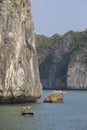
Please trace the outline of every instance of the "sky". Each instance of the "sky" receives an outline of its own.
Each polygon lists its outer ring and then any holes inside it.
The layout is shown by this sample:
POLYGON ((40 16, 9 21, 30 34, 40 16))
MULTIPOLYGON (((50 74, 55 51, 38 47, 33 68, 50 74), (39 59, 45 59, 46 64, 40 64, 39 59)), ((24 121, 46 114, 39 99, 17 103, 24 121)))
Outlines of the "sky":
POLYGON ((31 0, 32 11, 33 19, 35 27, 35 33, 48 36, 51 36, 56 33, 64 35, 63 34, 71 30, 76 31, 82 31, 87 29, 87 0, 31 0))

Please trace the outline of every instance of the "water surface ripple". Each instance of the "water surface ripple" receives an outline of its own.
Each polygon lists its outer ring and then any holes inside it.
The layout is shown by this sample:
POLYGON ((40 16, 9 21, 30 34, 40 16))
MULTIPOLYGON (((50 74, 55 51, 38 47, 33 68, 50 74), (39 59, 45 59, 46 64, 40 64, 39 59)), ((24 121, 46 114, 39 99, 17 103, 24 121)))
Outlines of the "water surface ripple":
POLYGON ((44 91, 43 94, 42 98, 35 104, 28 104, 10 105, 0 105, 0 130, 87 130, 87 91, 67 91, 67 93, 64 99, 64 103, 62 104, 53 104, 43 103, 43 100, 46 95, 49 95, 50 91, 44 91), (23 105, 27 105, 33 107, 31 108, 35 111, 35 115, 30 117, 26 117, 22 116, 20 112, 23 105))

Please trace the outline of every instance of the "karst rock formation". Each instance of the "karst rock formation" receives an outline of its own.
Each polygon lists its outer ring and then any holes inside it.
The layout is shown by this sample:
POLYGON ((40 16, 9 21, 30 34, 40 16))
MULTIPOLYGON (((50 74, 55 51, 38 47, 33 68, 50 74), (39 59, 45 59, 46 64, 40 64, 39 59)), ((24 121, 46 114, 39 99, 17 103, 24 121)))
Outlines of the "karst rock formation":
POLYGON ((31 8, 30 1, 28 0, 0 0, 0 103, 12 103, 31 102, 36 102, 39 97, 40 99, 42 92, 42 88, 39 77, 38 65, 35 44, 34 25, 32 19, 31 8))

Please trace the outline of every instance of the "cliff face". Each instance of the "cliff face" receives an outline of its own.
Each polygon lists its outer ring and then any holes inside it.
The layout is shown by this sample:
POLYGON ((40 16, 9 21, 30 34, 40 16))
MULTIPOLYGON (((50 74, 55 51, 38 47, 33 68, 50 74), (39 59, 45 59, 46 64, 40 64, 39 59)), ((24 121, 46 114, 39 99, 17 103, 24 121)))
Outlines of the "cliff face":
POLYGON ((36 52, 35 44, 34 27, 32 19, 31 11, 30 2, 29 0, 0 0, 0 101, 1 103, 8 102, 8 103, 15 102, 27 102, 25 101, 32 102, 36 102, 37 100, 41 95, 42 91, 40 82, 39 77, 38 66, 36 52))
POLYGON ((69 36, 64 36, 63 38, 59 35, 55 34, 55 35, 49 38, 44 36, 37 36, 37 47, 38 57, 39 65, 41 80, 43 87, 43 88, 50 89, 62 89, 66 88, 66 81, 67 73, 66 75, 67 69, 67 65, 69 61, 69 56, 68 54, 70 49, 70 45, 71 41, 69 36))
POLYGON ((87 31, 80 32, 76 32, 70 31, 63 35, 63 36, 56 34, 51 37, 48 37, 40 35, 36 35, 37 43, 37 48, 39 65, 41 80, 42 84, 44 89, 85 89, 83 88, 87 89, 87 50, 87 31))
POLYGON ((70 64, 69 62, 67 77, 67 82, 68 88, 73 89, 87 89, 87 50, 81 50, 76 52, 72 55, 71 59, 70 64))

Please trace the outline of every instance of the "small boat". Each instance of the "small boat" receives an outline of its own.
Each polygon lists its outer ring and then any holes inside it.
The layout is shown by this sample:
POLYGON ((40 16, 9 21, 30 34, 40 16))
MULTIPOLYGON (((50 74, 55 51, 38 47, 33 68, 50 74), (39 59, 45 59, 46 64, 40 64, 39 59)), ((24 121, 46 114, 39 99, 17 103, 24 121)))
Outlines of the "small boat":
POLYGON ((35 113, 36 112, 32 111, 30 107, 23 107, 21 113, 24 117, 25 116, 34 115, 35 113))
POLYGON ((26 112, 22 112, 23 117, 24 116, 32 115, 36 114, 32 111, 28 111, 26 112))

